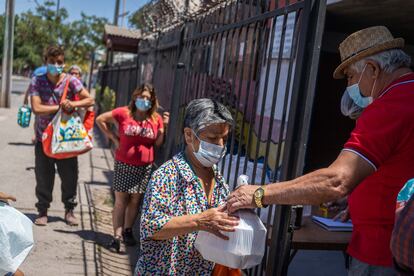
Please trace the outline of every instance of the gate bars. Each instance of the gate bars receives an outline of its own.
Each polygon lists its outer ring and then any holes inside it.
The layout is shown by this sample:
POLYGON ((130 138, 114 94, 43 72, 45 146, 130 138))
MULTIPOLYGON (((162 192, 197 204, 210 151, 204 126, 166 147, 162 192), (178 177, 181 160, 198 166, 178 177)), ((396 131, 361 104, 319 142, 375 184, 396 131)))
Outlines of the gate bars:
MULTIPOLYGON (((116 106, 126 105, 134 88, 145 82, 153 82, 162 108, 171 112, 171 120, 160 163, 183 149, 182 127, 185 107, 193 99, 205 97, 214 99, 229 107, 237 124, 228 140, 226 157, 220 163, 221 172, 232 189, 239 174, 248 174, 250 182, 263 185, 294 178, 302 173, 318 66, 320 48, 325 17, 325 0, 238 0, 226 2, 197 17, 171 28, 167 32, 153 34, 139 43, 137 58, 127 64, 103 66, 100 71, 102 87, 108 86, 116 91, 116 106)), ((286 275, 292 231, 290 225, 290 206, 270 206, 266 209, 257 211, 268 229, 268 239, 265 255, 261 265, 247 271, 248 275, 286 275)))

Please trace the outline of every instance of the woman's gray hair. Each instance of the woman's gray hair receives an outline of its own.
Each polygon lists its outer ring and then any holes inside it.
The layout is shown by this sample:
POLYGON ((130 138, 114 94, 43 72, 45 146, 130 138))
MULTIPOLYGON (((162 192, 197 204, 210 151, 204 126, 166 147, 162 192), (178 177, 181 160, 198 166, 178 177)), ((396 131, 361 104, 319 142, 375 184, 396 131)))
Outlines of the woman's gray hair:
POLYGON ((80 75, 82 74, 82 71, 80 67, 76 65, 72 65, 69 69, 68 72, 70 73, 73 69, 78 70, 80 75))
POLYGON ((192 100, 188 105, 185 111, 184 124, 184 128, 187 127, 191 128, 196 134, 200 132, 203 128, 213 124, 226 123, 232 127, 234 125, 234 121, 232 116, 229 110, 222 104, 212 99, 203 98, 201 99, 192 100))
POLYGON ((387 73, 391 73, 399 68, 404 67, 410 67, 411 63, 411 57, 404 52, 403 50, 399 49, 390 49, 392 50, 387 50, 368 57, 362 59, 351 65, 351 68, 357 72, 357 73, 361 73, 364 68, 367 61, 370 60, 377 62, 382 70, 387 73))

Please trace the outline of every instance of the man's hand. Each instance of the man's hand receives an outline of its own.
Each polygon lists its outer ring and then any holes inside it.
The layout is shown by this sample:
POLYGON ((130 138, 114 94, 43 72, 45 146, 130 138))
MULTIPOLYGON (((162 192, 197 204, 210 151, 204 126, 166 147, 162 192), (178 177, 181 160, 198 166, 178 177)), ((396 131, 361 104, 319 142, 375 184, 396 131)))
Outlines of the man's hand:
POLYGON ((329 202, 327 203, 322 204, 331 211, 338 212, 338 211, 342 211, 346 209, 348 205, 348 197, 345 197, 338 200, 329 202))
POLYGON ((61 103, 61 107, 67 112, 72 112, 73 110, 76 106, 74 102, 67 100, 66 100, 61 103))
POLYGON ((227 209, 229 213, 232 213, 240 209, 253 208, 257 208, 256 204, 254 200, 254 192, 261 186, 255 185, 244 185, 238 188, 229 195, 227 202, 227 209))
POLYGON ((235 228, 239 223, 239 218, 235 216, 230 215, 225 211, 226 205, 216 208, 212 208, 207 210, 200 214, 197 220, 198 229, 209 232, 225 240, 228 240, 228 237, 221 233, 220 231, 229 232, 235 232, 234 226, 235 228))
POLYGON ((347 206, 347 208, 339 212, 339 213, 332 219, 336 221, 338 220, 342 222, 347 222, 350 218, 349 208, 347 206))
POLYGON ((9 201, 7 200, 16 201, 16 198, 15 197, 2 192, 0 192, 0 200, 7 202, 9 201))

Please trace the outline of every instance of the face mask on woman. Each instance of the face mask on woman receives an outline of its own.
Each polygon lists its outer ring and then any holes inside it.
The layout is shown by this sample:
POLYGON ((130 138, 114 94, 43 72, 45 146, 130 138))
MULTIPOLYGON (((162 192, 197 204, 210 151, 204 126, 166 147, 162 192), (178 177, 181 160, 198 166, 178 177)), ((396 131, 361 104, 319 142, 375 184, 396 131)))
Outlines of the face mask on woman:
POLYGON ((135 102, 135 105, 138 110, 145 112, 151 109, 152 106, 151 101, 150 101, 146 99, 141 98, 137 98, 135 102))
POLYGON ((224 146, 220 146, 215 144, 209 143, 199 138, 193 130, 193 132, 196 137, 200 142, 199 148, 197 152, 195 151, 194 146, 192 143, 193 151, 193 152, 198 161, 205 167, 211 167, 216 164, 221 160, 225 153, 226 149, 224 146))
POLYGON ((54 76, 60 75, 63 71, 64 66, 63 65, 49 64, 47 66, 47 72, 54 76))

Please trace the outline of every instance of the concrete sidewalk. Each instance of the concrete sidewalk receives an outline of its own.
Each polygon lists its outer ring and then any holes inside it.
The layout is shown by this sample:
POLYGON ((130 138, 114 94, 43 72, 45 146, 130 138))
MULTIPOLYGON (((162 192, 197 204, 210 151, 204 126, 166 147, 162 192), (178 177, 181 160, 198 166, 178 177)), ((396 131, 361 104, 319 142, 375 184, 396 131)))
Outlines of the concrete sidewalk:
MULTIPOLYGON (((137 248, 128 248, 124 254, 110 253, 105 247, 111 237, 112 229, 111 215, 112 203, 109 184, 111 180, 113 161, 110 151, 98 143, 92 151, 79 157, 79 176, 78 199, 79 204, 74 212, 81 222, 78 227, 71 227, 66 225, 63 219, 64 213, 64 207, 61 201, 60 180, 56 173, 53 201, 49 210, 49 224, 45 227, 33 226, 35 245, 31 253, 20 269, 27 275, 131 275, 132 268, 136 262, 137 248)), ((16 122, 17 109, 22 100, 22 95, 12 94, 12 109, 0 109, 0 159, 1 191, 17 196, 17 202, 11 204, 32 219, 36 218, 37 212, 35 202, 34 148, 31 142, 33 131, 32 127, 24 129, 19 127, 16 122)))

